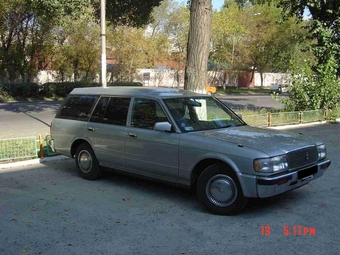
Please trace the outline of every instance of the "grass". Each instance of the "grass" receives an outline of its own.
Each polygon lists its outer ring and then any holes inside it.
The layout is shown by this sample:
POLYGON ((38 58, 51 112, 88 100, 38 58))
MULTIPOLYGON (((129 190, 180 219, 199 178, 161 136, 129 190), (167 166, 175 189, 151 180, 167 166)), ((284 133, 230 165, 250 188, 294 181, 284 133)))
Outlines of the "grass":
POLYGON ((216 93, 219 94, 223 95, 234 94, 246 94, 250 95, 263 94, 271 94, 271 93, 270 89, 264 88, 230 88, 226 88, 226 90, 221 89, 223 88, 218 88, 216 93))

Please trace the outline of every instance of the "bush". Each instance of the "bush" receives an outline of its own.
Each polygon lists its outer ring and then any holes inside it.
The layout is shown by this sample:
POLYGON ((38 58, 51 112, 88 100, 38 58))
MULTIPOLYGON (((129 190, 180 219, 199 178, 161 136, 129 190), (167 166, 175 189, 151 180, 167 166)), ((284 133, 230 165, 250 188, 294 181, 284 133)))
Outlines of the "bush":
POLYGON ((333 58, 326 63, 318 66, 315 72, 312 70, 311 65, 306 61, 302 67, 297 67, 292 74, 292 85, 289 89, 289 98, 275 97, 285 105, 285 109, 289 111, 298 111, 324 109, 327 110, 336 108, 340 102, 340 83, 336 75, 336 69, 337 65, 333 58))
MULTIPOLYGON (((40 85, 35 83, 19 84, 0 84, 0 97, 4 99, 9 98, 14 98, 23 97, 27 98, 50 97, 66 97, 74 88, 91 87, 100 87, 102 83, 88 82, 70 82, 56 83, 51 82, 40 85)), ((125 86, 129 87, 132 86, 136 86, 140 87, 144 85, 139 82, 117 82, 113 83, 108 84, 109 87, 120 86, 125 86)))
POLYGON ((42 85, 39 92, 41 96, 48 97, 66 97, 74 88, 89 87, 99 87, 100 85, 99 83, 79 82, 69 82, 57 83, 53 83, 49 82, 51 83, 46 83, 42 85))
POLYGON ((138 82, 116 82, 112 83, 108 83, 108 85, 107 83, 108 87, 117 86, 128 86, 126 87, 132 86, 137 87, 135 86, 140 87, 144 86, 143 85, 142 83, 138 82))
POLYGON ((8 83, 10 84, 0 84, 0 96, 4 98, 8 98, 27 97, 37 97, 39 90, 39 85, 35 83, 16 84, 12 84, 8 83))

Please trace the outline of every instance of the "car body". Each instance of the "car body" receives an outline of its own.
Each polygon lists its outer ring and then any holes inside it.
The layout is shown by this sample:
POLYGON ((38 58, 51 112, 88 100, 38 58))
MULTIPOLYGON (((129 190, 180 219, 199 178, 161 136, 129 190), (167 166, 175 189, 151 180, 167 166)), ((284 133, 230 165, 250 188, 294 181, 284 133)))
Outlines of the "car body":
POLYGON ((263 129, 249 126, 229 108, 217 99, 210 96, 182 90, 154 88, 78 88, 73 90, 60 108, 51 125, 51 145, 57 152, 74 158, 79 174, 86 179, 96 179, 102 176, 102 166, 191 188, 196 188, 198 198, 212 213, 228 215, 237 213, 243 208, 250 197, 270 197, 299 187, 322 176, 331 162, 326 156, 326 149, 324 144, 311 138, 269 129, 263 129))
POLYGON ((272 93, 279 93, 279 94, 283 93, 287 93, 289 88, 290 87, 286 84, 282 84, 275 83, 271 84, 271 85, 270 89, 272 93))
POLYGON ((216 87, 215 86, 211 86, 208 82, 206 85, 206 93, 209 95, 215 94, 216 92, 216 87))

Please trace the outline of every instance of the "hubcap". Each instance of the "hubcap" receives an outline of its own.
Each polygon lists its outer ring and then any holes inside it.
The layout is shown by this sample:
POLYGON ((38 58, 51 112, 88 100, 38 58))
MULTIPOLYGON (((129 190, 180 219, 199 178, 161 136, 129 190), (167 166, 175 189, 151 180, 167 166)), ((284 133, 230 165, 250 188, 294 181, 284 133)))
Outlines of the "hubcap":
POLYGON ((206 195, 209 201, 215 205, 215 206, 224 207, 231 205, 236 199, 238 193, 236 184, 232 178, 226 175, 222 174, 218 174, 209 179, 207 183, 206 190, 206 195))
POLYGON ((89 173, 92 167, 92 159, 91 155, 88 151, 84 150, 79 153, 78 160, 79 166, 82 172, 87 173, 89 173))

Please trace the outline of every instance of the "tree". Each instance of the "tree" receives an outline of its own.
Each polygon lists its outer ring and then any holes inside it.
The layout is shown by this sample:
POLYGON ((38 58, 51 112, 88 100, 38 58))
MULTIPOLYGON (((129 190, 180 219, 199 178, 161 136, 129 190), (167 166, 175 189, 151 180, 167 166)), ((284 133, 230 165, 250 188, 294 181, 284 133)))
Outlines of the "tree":
POLYGON ((0 24, 1 35, 0 38, 0 46, 1 50, 0 57, 0 73, 6 80, 15 81, 20 77, 23 82, 31 81, 40 68, 44 67, 44 61, 47 57, 48 52, 53 45, 53 31, 54 25, 58 24, 64 15, 74 14, 78 14, 86 5, 90 3, 88 0, 68 1, 60 1, 46 0, 36 1, 30 0, 26 1, 22 0, 15 0, 11 1, 0 1, 0 24))
POLYGON ((98 59, 100 55, 100 47, 98 40, 100 29, 99 25, 94 22, 93 8, 88 8, 79 16, 77 20, 73 20, 70 16, 65 16, 62 21, 63 26, 55 28, 55 36, 57 39, 58 44, 55 44, 54 49, 54 53, 52 59, 52 68, 58 71, 59 80, 63 81, 73 75, 75 81, 81 80, 90 81, 94 80, 96 74, 99 70, 99 66, 98 59))
POLYGON ((146 33, 145 29, 126 26, 120 26, 113 29, 108 35, 108 45, 112 45, 112 51, 115 57, 116 62, 113 67, 110 80, 114 82, 114 77, 120 81, 132 81, 137 68, 153 68, 156 60, 160 61, 167 53, 168 45, 167 47, 167 42, 164 37, 155 35, 151 36, 146 33))
POLYGON ((210 59, 215 62, 216 66, 225 71, 225 75, 223 85, 224 90, 226 83, 232 84, 231 80, 238 74, 233 70, 239 70, 246 61, 240 53, 241 49, 245 47, 246 40, 243 40, 248 37, 249 32, 244 22, 245 16, 243 10, 239 8, 237 4, 233 1, 228 1, 225 8, 222 8, 221 11, 213 13, 212 26, 212 49, 210 53, 210 59), (228 82, 227 79, 227 73, 228 75, 228 82))
MULTIPOLYGON (((159 6, 162 0, 106 0, 106 19, 110 22, 112 26, 117 26, 126 25, 140 27, 145 25, 150 22, 150 15, 154 7, 159 6)), ((96 11, 96 14, 99 19, 100 15, 100 0, 92 0, 92 3, 96 11)))
POLYGON ((244 3, 240 9, 240 5, 232 1, 227 1, 227 8, 223 8, 220 12, 215 13, 213 19, 213 24, 212 41, 213 49, 211 53, 211 59, 223 64, 224 69, 232 76, 234 70, 241 71, 239 70, 250 71, 252 74, 250 82, 251 84, 255 70, 260 72, 261 80, 261 86, 263 83, 263 72, 286 72, 290 67, 289 63, 293 56, 298 53, 300 49, 298 46, 301 42, 301 35, 305 32, 293 17, 284 21, 282 19, 282 10, 274 5, 269 3, 264 5, 244 3))
POLYGON ((185 75, 184 88, 192 91, 201 93, 205 93, 205 86, 207 82, 207 63, 209 54, 210 44, 211 19, 212 5, 212 0, 191 0, 190 11, 190 24, 187 48, 187 58, 186 62, 185 75))
POLYGON ((180 73, 185 66, 186 57, 187 51, 188 33, 189 29, 190 15, 189 9, 173 0, 164 0, 159 7, 154 8, 153 14, 153 21, 150 25, 153 35, 162 36, 168 43, 167 48, 169 53, 168 60, 171 61, 171 68, 175 70, 178 87, 180 84, 181 77, 180 73))
MULTIPOLYGON (((338 59, 340 58, 340 36, 339 38, 340 30, 340 1, 338 0, 290 0, 280 0, 280 5, 292 15, 296 15, 297 17, 302 18, 305 10, 307 8, 312 18, 312 21, 309 26, 311 37, 315 39, 317 43, 313 46, 313 50, 318 60, 318 65, 326 64, 331 58, 338 59)), ((340 66, 338 65, 337 69, 340 74, 340 66)))

